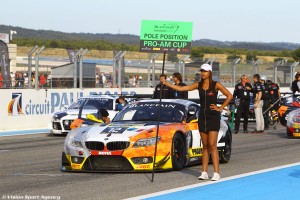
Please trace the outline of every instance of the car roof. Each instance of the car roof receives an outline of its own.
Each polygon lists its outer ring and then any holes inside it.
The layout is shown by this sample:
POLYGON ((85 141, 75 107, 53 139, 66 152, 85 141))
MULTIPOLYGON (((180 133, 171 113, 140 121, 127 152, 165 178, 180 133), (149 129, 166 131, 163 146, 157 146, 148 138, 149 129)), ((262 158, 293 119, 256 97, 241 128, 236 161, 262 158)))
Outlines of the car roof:
POLYGON ((116 98, 108 95, 107 95, 93 94, 95 95, 90 95, 78 98, 79 99, 94 99, 92 98, 96 99, 103 98, 110 99, 114 99, 116 98))
MULTIPOLYGON (((197 105, 197 104, 191 101, 182 99, 162 99, 162 102, 167 103, 174 103, 183 105, 187 107, 191 105, 197 105)), ((159 101, 159 99, 153 99, 149 100, 141 100, 137 102, 146 103, 144 102, 155 103, 153 102, 158 103, 159 101)))

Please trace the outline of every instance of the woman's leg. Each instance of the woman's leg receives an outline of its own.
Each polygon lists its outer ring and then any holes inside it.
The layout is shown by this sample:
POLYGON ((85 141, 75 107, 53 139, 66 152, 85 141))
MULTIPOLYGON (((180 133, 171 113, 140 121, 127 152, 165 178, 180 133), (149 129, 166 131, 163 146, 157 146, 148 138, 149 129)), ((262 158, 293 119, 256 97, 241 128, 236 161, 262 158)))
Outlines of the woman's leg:
POLYGON ((214 172, 219 173, 219 155, 217 147, 217 143, 218 133, 217 131, 210 131, 208 135, 208 145, 211 153, 213 165, 214 167, 214 172))
POLYGON ((208 134, 207 134, 203 132, 199 133, 201 134, 201 139, 203 147, 202 162, 202 170, 203 172, 207 172, 208 168, 209 157, 208 142, 208 134))

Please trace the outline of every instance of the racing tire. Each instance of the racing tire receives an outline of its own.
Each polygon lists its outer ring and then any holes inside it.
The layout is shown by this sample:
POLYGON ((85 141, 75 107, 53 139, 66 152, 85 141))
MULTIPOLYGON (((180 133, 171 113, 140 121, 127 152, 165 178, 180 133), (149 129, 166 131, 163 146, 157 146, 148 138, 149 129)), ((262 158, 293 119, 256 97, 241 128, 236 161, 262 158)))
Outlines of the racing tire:
POLYGON ((220 163, 228 163, 230 159, 232 150, 232 136, 230 132, 228 130, 227 132, 225 142, 225 146, 220 152, 220 163))
POLYGON ((175 134, 172 141, 172 162, 173 170, 181 170, 184 166, 186 158, 186 147, 185 142, 183 138, 180 133, 175 133, 175 134))

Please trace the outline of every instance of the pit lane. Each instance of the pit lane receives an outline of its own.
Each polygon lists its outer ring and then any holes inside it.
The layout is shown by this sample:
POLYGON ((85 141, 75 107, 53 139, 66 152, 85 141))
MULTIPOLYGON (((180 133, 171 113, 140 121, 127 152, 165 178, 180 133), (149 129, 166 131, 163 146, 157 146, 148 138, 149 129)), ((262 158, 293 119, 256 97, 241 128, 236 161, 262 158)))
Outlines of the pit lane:
MULTIPOLYGON (((66 173, 60 171, 61 153, 63 149, 64 136, 53 136, 46 134, 33 134, 31 135, 20 135, 16 136, 0 137, 0 157, 1 161, 0 174, 0 198, 4 195, 16 195, 23 196, 27 195, 38 196, 58 196, 62 199, 123 199, 188 185, 192 184, 199 183, 197 178, 200 173, 200 166, 195 166, 186 168, 181 171, 172 172, 156 173, 154 183, 151 183, 151 173, 66 173)), ((233 143, 232 156, 229 163, 220 165, 221 175, 223 178, 278 166, 299 162, 300 143, 300 139, 291 139, 286 137, 285 131, 284 127, 278 126, 276 130, 271 129, 262 134, 248 134, 240 133, 233 136, 233 143)), ((254 123, 250 123, 249 130, 254 129, 254 123)), ((209 168, 210 175, 212 172, 212 165, 209 168)))

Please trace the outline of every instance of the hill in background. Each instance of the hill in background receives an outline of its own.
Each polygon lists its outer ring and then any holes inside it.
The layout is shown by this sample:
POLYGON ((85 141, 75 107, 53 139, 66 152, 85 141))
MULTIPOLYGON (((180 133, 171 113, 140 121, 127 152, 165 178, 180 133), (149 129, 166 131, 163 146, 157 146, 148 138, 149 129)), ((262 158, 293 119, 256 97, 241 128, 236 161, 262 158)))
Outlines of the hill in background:
MULTIPOLYGON (((101 40, 110 42, 115 43, 120 43, 130 45, 139 45, 139 36, 135 35, 127 34, 120 34, 100 33, 96 34, 90 33, 68 33, 56 31, 48 30, 38 30, 30 29, 19 27, 14 26, 0 25, 0 33, 9 33, 10 30, 14 30, 17 31, 17 35, 14 35, 14 38, 33 38, 37 39, 50 40, 85 40, 90 41, 101 40)), ((242 49, 255 50, 270 50, 274 51, 283 50, 294 50, 300 47, 300 44, 295 43, 279 42, 268 43, 256 42, 248 42, 226 41, 224 42, 215 40, 203 39, 198 40, 194 40, 192 45, 196 47, 197 46, 217 47, 224 48, 242 49)))

